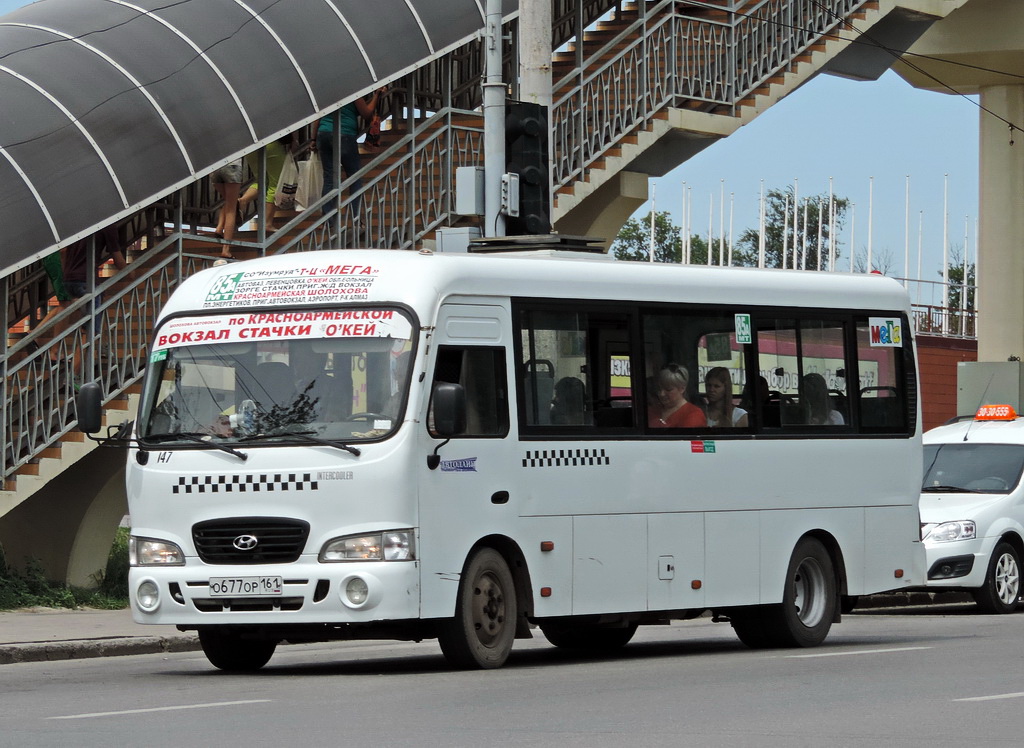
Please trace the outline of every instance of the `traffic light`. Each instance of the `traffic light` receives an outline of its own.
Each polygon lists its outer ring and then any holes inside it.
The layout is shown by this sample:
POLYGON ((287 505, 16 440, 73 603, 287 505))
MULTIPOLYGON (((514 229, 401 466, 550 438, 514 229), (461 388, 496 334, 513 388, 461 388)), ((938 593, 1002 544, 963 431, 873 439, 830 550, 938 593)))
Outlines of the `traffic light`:
POLYGON ((519 216, 506 216, 506 235, 524 235, 547 234, 551 229, 550 202, 550 165, 548 155, 548 123, 546 107, 538 104, 522 102, 508 102, 506 106, 506 149, 505 164, 506 172, 519 175, 519 216))

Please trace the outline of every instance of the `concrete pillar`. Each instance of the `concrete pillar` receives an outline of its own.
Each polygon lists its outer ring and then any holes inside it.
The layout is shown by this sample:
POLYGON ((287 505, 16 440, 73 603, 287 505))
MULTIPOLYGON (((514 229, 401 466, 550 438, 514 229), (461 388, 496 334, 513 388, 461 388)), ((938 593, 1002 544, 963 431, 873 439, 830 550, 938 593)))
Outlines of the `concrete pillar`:
MULTIPOLYGON (((980 212, 977 280, 979 291, 977 332, 979 361, 1005 361, 1011 356, 1024 357, 1024 245, 1020 242, 1024 234, 1024 132, 1010 130, 1006 123, 981 110, 980 115, 980 212)), ((1024 122, 1024 85, 997 85, 981 88, 981 105, 1014 124, 1024 122)))

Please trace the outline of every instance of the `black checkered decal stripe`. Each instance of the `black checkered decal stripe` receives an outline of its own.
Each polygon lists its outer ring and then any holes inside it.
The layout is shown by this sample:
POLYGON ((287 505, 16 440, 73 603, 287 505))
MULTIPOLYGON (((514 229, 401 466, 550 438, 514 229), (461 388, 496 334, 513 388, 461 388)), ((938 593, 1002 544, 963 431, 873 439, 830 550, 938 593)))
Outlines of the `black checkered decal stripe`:
POLYGON ((604 449, 552 449, 528 451, 522 462, 522 467, 576 467, 610 465, 610 460, 604 449))
POLYGON ((312 479, 312 474, 307 473, 299 474, 287 473, 283 474, 195 476, 180 476, 172 489, 174 494, 183 493, 221 493, 270 492, 318 490, 318 481, 312 479))

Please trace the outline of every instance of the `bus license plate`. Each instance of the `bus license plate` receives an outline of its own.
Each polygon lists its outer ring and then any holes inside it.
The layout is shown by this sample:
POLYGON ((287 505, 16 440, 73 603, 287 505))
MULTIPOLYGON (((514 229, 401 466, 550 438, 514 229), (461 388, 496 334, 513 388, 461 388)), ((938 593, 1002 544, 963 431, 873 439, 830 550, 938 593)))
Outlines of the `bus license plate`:
POLYGON ((278 576, 254 576, 250 577, 226 577, 210 578, 209 583, 210 596, 215 597, 242 596, 279 596, 283 595, 282 584, 282 578, 278 576))

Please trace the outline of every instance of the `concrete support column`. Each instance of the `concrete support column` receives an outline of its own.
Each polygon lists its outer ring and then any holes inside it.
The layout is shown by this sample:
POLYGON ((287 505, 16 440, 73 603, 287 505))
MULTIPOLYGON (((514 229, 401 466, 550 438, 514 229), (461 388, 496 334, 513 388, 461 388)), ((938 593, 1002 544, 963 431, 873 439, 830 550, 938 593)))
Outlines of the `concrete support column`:
MULTIPOLYGON (((1005 361, 1011 356, 1024 357, 1024 224, 1024 131, 1011 132, 1005 123, 981 110, 980 115, 980 215, 977 280, 978 278, 978 361, 1005 361)), ((981 88, 981 105, 1013 123, 1024 122, 1024 85, 1001 85, 981 88)))

